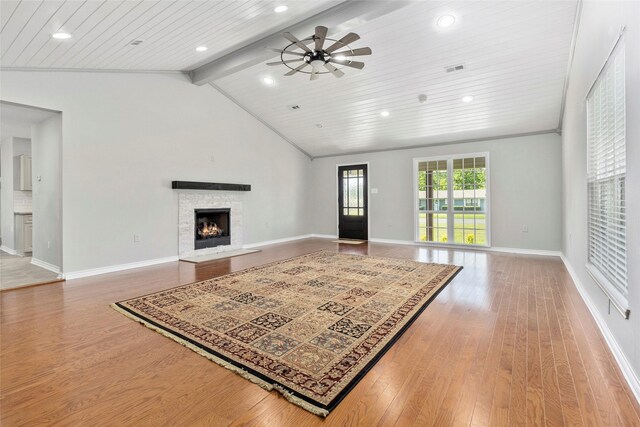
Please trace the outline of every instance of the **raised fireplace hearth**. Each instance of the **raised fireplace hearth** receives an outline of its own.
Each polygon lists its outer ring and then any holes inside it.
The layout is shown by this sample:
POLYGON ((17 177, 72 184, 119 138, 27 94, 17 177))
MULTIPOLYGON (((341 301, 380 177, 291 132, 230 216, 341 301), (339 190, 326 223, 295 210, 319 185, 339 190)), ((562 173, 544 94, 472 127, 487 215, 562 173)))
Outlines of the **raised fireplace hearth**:
POLYGON ((230 220, 230 209, 194 209, 194 249, 197 250, 201 249, 227 245, 231 245, 230 220))

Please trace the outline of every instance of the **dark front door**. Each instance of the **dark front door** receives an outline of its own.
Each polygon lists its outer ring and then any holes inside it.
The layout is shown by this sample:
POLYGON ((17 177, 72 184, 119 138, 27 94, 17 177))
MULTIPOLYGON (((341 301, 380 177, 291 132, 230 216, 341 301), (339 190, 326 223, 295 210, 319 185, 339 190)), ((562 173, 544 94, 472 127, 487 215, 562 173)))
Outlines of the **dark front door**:
POLYGON ((350 165, 338 167, 338 191, 339 195, 338 199, 339 221, 339 238, 368 240, 368 194, 367 171, 367 165, 350 165))

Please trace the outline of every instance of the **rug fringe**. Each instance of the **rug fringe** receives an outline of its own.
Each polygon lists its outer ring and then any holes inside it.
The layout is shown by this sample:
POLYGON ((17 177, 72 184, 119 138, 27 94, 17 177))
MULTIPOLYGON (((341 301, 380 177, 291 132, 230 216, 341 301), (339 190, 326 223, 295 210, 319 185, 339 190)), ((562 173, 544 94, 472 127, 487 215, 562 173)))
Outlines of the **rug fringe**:
POLYGON ((291 403, 299 406, 307 411, 319 416, 326 417, 330 413, 325 409, 320 408, 296 396, 291 392, 287 390, 283 387, 277 384, 273 384, 273 388, 277 391, 286 399, 291 403))
POLYGON ((171 339, 217 364, 235 373, 268 391, 276 390, 290 402, 318 416, 326 417, 330 412, 295 396, 294 394, 278 384, 271 384, 252 374, 243 369, 231 364, 191 343, 180 338, 144 320, 121 308, 115 303, 109 305, 118 312, 150 329, 166 337, 171 339))

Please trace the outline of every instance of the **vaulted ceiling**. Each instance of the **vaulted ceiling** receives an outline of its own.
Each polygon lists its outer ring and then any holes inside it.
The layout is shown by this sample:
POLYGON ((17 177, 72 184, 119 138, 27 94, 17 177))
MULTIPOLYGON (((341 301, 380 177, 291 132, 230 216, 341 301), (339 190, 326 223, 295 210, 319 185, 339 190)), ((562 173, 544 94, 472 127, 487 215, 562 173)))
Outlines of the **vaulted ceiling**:
POLYGON ((372 9, 389 2, 395 6, 373 18, 341 20, 324 12, 341 2, 322 0, 152 1, 1 1, 2 68, 20 68, 196 71, 209 62, 240 55, 243 47, 262 41, 280 49, 290 42, 276 35, 291 28, 298 38, 310 37, 310 33, 296 34, 297 22, 329 26, 329 37, 337 39, 352 30, 362 36, 351 48, 370 46, 374 55, 357 58, 366 64, 363 70, 344 68, 345 76, 339 79, 327 74, 312 82, 306 73, 285 77, 286 67, 268 67, 262 59, 238 68, 223 76, 211 76, 213 85, 311 156, 385 149, 553 130, 558 127, 576 12, 577 1, 459 1, 369 2, 372 9), (455 24, 445 29, 435 24, 443 14, 455 17, 455 24), (69 40, 53 40, 50 34, 61 31, 73 33, 69 40), (446 72, 446 67, 463 64, 463 71, 446 72), (288 11, 275 14, 274 7, 286 3, 288 11), (196 46, 207 46, 207 52, 196 52, 196 46), (274 80, 272 85, 263 84, 265 76, 274 80), (425 103, 418 100, 420 94, 428 95, 425 103), (472 102, 462 102, 464 96, 473 96, 472 102))

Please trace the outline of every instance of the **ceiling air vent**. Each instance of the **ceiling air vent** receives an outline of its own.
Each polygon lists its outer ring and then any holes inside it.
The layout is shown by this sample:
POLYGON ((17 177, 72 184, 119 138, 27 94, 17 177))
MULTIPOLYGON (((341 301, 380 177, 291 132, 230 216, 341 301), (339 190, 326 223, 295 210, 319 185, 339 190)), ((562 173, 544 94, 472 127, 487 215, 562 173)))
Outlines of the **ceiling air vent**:
POLYGON ((295 111, 301 109, 301 107, 300 106, 296 104, 297 105, 291 105, 287 106, 288 109, 292 111, 295 111))
POLYGON ((449 73, 454 72, 461 71, 465 69, 465 65, 463 64, 457 64, 459 65, 454 65, 445 67, 446 72, 449 73))

